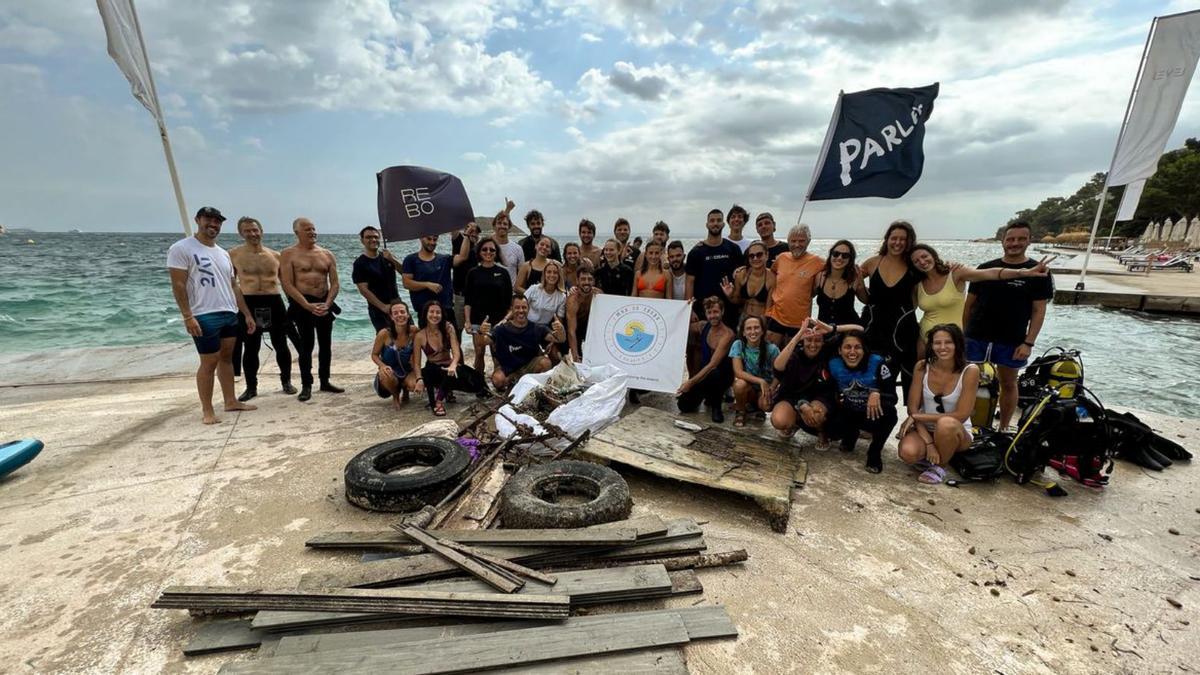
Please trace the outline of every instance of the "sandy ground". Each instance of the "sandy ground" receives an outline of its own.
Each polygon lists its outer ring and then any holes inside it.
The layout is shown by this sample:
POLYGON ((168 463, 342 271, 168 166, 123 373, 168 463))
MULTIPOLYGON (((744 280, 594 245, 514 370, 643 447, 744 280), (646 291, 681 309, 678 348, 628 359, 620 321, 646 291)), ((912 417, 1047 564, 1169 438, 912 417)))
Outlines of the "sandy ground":
MULTIPOLYGON (((920 485, 892 454, 879 477, 862 471, 862 451, 852 457, 805 446, 809 484, 796 491, 789 532, 775 535, 756 505, 742 498, 625 470, 639 513, 704 520, 711 551, 745 547, 752 557, 745 565, 700 571, 707 601, 726 604, 742 634, 736 641, 699 642, 685 648, 690 667, 696 673, 861 672, 1046 673, 1191 672, 1200 649, 1200 472, 1180 465, 1156 475, 1119 462, 1110 488, 1096 492, 1068 484, 1069 496, 1058 500, 1010 483, 934 488, 920 485)), ((337 345, 336 381, 349 387, 343 395, 318 394, 306 405, 279 393, 264 373, 258 411, 229 415, 216 428, 200 425, 191 378, 185 374, 195 356, 180 347, 57 353, 54 358, 0 358, 0 428, 7 437, 40 437, 48 447, 34 463, 0 481, 0 595, 0 672, 214 672, 231 654, 185 659, 180 651, 193 626, 183 612, 148 609, 157 592, 169 583, 293 585, 303 572, 358 566, 357 557, 305 550, 303 540, 323 530, 385 529, 395 518, 355 509, 342 496, 342 467, 359 450, 429 418, 418 404, 397 413, 371 392, 363 345, 337 345)), ((1146 414, 1152 425, 1198 452, 1200 436, 1196 421, 1146 414)), ((686 597, 665 601, 685 607, 698 599, 686 597)), ((669 407, 670 401, 653 394, 647 401, 669 407)))

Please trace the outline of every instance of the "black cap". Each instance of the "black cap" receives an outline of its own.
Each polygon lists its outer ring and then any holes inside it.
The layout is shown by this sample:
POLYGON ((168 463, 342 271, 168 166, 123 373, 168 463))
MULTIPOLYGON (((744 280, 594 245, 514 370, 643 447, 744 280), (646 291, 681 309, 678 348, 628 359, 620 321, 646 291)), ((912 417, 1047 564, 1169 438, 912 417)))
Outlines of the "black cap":
POLYGON ((205 216, 217 219, 223 222, 227 219, 222 215, 220 211, 213 207, 207 206, 199 209, 196 214, 197 219, 205 216))

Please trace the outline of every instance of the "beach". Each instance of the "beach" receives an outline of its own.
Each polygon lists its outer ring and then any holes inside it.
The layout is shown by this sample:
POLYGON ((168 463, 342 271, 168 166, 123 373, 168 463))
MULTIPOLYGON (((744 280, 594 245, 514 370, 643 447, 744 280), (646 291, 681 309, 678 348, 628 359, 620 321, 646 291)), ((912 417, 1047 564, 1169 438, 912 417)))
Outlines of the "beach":
MULTIPOLYGON (((710 551, 746 548, 751 558, 743 565, 698 571, 707 601, 726 605, 741 634, 737 640, 692 643, 684 650, 692 672, 1161 672, 1189 667, 1200 647, 1197 629, 1200 475, 1185 465, 1155 475, 1119 461, 1110 486, 1099 492, 1065 482, 1069 496, 1057 500, 1005 480, 993 485, 931 488, 917 483, 888 446, 883 475, 865 474, 861 456, 817 451, 808 439, 796 447, 809 466, 808 481, 795 493, 790 528, 776 535, 754 502, 624 468, 638 514, 695 518, 704 524, 710 551)), ((186 658, 179 652, 194 628, 184 612, 148 609, 157 592, 171 584, 293 586, 302 573, 360 566, 356 555, 306 550, 304 540, 322 531, 386 529, 396 517, 358 510, 342 498, 343 465, 360 450, 431 418, 418 402, 396 412, 368 388, 371 371, 363 343, 336 344, 333 381, 347 387, 345 395, 318 394, 305 405, 271 387, 274 364, 266 359, 257 411, 225 415, 222 425, 200 425, 192 377, 194 353, 184 344, 96 350, 87 358, 67 352, 0 361, 0 426, 10 435, 40 437, 48 445, 40 458, 0 482, 0 566, 28 573, 5 580, 0 656, 7 672, 212 672, 244 652, 186 658)), ((1197 420, 1145 413, 1142 418, 1195 453, 1200 450, 1197 420)), ((642 602, 646 607, 691 605, 694 597, 642 602)), ((670 410, 670 399, 653 393, 643 401, 670 410)))

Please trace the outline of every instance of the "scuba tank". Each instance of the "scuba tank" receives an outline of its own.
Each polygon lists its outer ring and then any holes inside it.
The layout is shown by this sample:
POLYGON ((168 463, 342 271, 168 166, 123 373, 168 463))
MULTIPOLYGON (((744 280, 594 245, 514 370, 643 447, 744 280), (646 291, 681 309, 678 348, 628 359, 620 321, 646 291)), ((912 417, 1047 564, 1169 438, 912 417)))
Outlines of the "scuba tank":
POLYGON ((994 364, 989 361, 979 364, 980 377, 975 404, 971 414, 971 424, 978 429, 990 429, 994 427, 998 401, 999 389, 999 382, 994 364))
POLYGON ((1075 399, 1084 387, 1084 369, 1081 354, 1078 350, 1068 350, 1061 347, 1053 347, 1031 361, 1021 374, 1018 381, 1019 401, 1018 405, 1023 410, 1027 410, 1041 398, 1047 389, 1055 391, 1061 399, 1075 399))

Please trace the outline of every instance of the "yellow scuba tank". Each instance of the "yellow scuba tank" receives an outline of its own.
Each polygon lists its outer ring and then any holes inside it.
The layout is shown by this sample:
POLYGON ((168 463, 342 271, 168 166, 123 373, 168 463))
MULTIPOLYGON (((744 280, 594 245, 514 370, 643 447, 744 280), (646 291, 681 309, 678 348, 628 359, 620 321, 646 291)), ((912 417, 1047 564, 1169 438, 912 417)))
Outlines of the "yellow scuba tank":
POLYGON ((976 429, 990 428, 994 425, 998 402, 999 384, 994 364, 989 362, 979 363, 980 377, 976 400, 971 416, 971 423, 976 429))
POLYGON ((1048 369, 1047 386, 1057 391, 1060 398, 1066 399, 1075 398, 1077 387, 1082 384, 1083 376, 1082 365, 1076 357, 1077 352, 1066 352, 1048 369))

